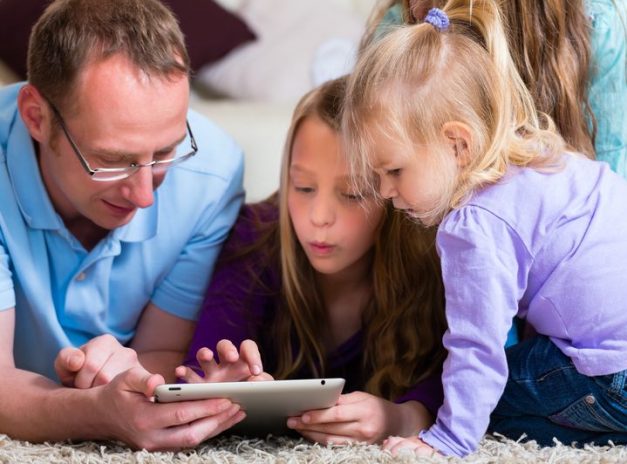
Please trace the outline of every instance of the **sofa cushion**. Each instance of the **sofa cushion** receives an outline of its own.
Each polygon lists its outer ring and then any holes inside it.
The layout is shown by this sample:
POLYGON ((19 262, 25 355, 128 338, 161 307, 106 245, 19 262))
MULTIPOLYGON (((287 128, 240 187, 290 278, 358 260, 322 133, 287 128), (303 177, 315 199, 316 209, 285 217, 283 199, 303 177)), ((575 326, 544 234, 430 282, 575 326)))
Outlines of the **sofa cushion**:
POLYGON ((359 41, 364 31, 365 19, 333 0, 300 1, 296 0, 243 0, 236 10, 256 32, 258 39, 239 48, 220 60, 202 68, 197 75, 197 82, 210 93, 237 99, 277 102, 289 102, 300 98, 304 93, 324 80, 350 72, 359 41))
POLYGON ((196 71, 208 64, 218 60, 237 47, 256 38, 254 33, 240 17, 225 9, 215 1, 209 0, 163 0, 171 8, 179 19, 181 27, 185 35, 186 43, 193 70, 196 71))
POLYGON ((50 1, 40 0, 0 0, 0 18, 3 18, 3 27, 0 27, 0 58, 7 66, 12 71, 21 79, 26 78, 26 60, 29 36, 32 26, 36 21, 50 1))
MULTIPOLYGON (((242 19, 212 0, 164 0, 178 18, 186 40, 192 66, 194 70, 223 57, 239 45, 255 39, 255 34, 242 19)), ((50 0, 0 0, 0 18, 4 19, 4 27, 0 28, 0 59, 21 78, 26 78, 26 61, 28 41, 32 26, 50 2, 50 0)))

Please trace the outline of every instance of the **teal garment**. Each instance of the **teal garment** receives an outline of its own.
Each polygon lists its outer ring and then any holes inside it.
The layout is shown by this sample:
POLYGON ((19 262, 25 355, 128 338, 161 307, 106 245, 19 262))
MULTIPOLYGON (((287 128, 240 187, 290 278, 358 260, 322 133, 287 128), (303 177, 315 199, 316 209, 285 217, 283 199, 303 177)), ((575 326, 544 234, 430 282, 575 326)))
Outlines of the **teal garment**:
MULTIPOLYGON (((592 61, 590 73, 589 96, 590 105, 597 122, 597 132, 595 142, 596 158, 609 164, 614 171, 627 179, 627 4, 627 0, 586 0, 585 5, 592 24, 591 37, 592 61)), ((376 41, 396 27, 403 24, 401 4, 396 4, 388 10, 377 27, 374 36, 376 41)))
POLYGON ((627 0, 586 0, 586 8, 591 20, 592 28, 591 37, 592 59, 591 79, 589 90, 589 99, 593 113, 597 121, 597 131, 595 145, 597 159, 608 163, 614 171, 627 179, 627 14, 627 0))
POLYGON ((380 22, 377 26, 374 33, 373 41, 376 42, 388 33, 393 29, 404 24, 403 17, 402 8, 401 4, 397 3, 389 8, 384 15, 380 22))

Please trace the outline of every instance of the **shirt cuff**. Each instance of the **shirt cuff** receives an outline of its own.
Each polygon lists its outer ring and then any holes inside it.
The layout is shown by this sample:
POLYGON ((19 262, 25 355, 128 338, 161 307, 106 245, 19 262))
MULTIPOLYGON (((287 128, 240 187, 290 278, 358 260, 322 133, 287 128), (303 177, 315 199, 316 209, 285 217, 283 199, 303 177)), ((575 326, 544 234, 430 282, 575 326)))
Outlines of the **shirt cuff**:
POLYGON ((463 457, 468 454, 468 452, 459 448, 459 447, 452 443, 447 443, 451 441, 445 439, 449 437, 440 437, 437 435, 441 435, 437 429, 437 425, 433 425, 430 429, 421 431, 419 434, 419 438, 436 450, 447 456, 452 456, 463 457))

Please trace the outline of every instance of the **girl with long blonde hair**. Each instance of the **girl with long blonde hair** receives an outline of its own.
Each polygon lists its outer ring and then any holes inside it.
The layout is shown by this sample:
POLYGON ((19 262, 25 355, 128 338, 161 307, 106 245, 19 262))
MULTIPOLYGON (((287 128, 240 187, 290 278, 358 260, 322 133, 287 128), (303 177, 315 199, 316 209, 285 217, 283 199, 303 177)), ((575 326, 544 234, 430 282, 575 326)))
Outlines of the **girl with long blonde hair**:
POLYGON ((364 50, 349 81, 343 116, 342 134, 356 180, 376 178, 365 191, 377 192, 418 223, 437 228, 436 243, 442 266, 448 327, 442 341, 448 352, 443 369, 444 402, 432 426, 411 436, 389 438, 384 445, 394 452, 407 447, 422 452, 462 456, 474 451, 487 428, 517 439, 523 435, 549 446, 555 437, 564 442, 627 443, 627 289, 623 283, 627 267, 627 183, 604 165, 569 150, 548 116, 539 117, 532 98, 511 57, 499 8, 493 0, 448 0, 441 9, 430 9, 423 22, 394 30, 364 50), (504 344, 512 318, 517 315, 534 328, 538 335, 505 350, 504 344))
POLYGON ((430 424, 441 402, 440 369, 444 354, 440 339, 444 331, 443 293, 432 231, 424 231, 390 207, 352 185, 339 134, 346 78, 327 83, 303 97, 296 108, 286 142, 279 191, 263 203, 245 206, 226 246, 211 282, 186 363, 205 373, 182 367, 176 373, 189 381, 217 381, 216 371, 241 372, 241 379, 262 373, 262 367, 277 379, 338 376, 346 379, 345 393, 336 406, 324 411, 312 411, 290 419, 288 425, 310 440, 324 443, 358 441, 378 443, 391 434, 414 433, 430 424))

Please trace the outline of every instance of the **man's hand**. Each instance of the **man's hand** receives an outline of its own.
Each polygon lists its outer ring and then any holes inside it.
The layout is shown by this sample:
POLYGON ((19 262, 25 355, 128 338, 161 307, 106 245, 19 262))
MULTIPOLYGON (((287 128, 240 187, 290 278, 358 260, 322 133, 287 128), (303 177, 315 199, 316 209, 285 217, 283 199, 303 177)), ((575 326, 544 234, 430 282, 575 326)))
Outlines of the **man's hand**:
POLYGON ((97 393, 95 408, 98 415, 99 429, 96 433, 120 440, 137 449, 158 450, 175 450, 193 447, 233 426, 245 418, 245 414, 238 405, 226 399, 215 399, 168 403, 155 403, 151 400, 156 386, 164 383, 163 376, 156 374, 151 374, 140 366, 123 372, 105 385, 92 390, 97 393))
POLYGON ((231 341, 225 339, 218 342, 217 349, 220 364, 216 360, 214 354, 209 348, 202 348, 198 350, 196 357, 200 367, 204 373, 204 377, 199 375, 191 368, 184 366, 177 367, 175 372, 177 376, 189 383, 211 382, 272 380, 272 375, 263 372, 260 352, 255 342, 251 340, 246 340, 241 343, 239 352, 231 341))
POLYGON ((123 371, 136 367, 141 367, 135 350, 123 346, 112 335, 102 335, 91 340, 79 348, 69 347, 62 349, 55 360, 55 370, 62 384, 66 386, 80 388, 90 388, 106 384, 123 371))

